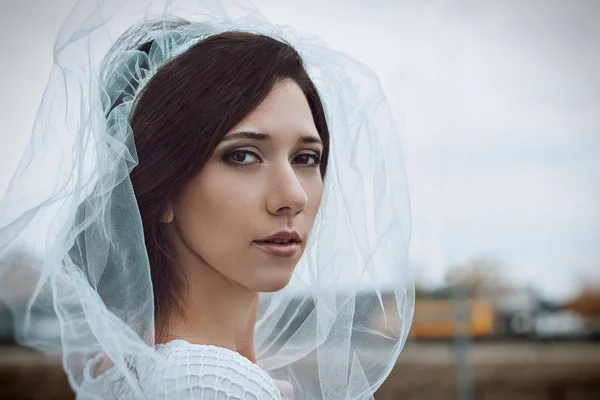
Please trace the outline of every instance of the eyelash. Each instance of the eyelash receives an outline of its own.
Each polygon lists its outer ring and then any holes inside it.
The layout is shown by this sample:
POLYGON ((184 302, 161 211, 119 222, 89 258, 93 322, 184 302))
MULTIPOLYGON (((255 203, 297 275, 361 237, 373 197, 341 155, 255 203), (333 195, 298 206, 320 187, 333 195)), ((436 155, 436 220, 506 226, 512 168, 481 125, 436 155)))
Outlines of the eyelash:
MULTIPOLYGON (((226 153, 223 157, 223 161, 229 164, 240 166, 248 166, 254 163, 246 163, 232 160, 232 156, 236 154, 248 154, 259 159, 261 158, 255 153, 251 151, 247 150, 236 150, 226 153)), ((320 156, 315 153, 303 153, 296 156, 296 157, 307 156, 313 158, 313 164, 299 164, 306 167, 318 167, 320 164, 320 156)))

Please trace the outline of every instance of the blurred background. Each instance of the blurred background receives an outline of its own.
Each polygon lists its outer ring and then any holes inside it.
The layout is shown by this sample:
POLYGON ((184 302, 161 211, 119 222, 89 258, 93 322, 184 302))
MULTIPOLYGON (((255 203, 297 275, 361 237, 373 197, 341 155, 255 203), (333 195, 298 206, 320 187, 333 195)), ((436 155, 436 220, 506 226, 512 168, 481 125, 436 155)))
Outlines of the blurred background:
MULTIPOLYGON (((397 154, 405 160, 412 205, 413 231, 410 249, 417 292, 415 315, 408 342, 395 369, 376 395, 376 399, 600 399, 600 73, 600 2, 595 0, 453 1, 261 0, 254 3, 273 21, 319 35, 331 45, 366 63, 378 74, 396 120, 403 145, 397 154)), ((75 0, 0 0, 0 194, 4 192, 29 137, 52 62, 52 41, 75 0)), ((0 310, 0 398, 72 398, 57 357, 42 355, 13 345, 9 314, 0 310)), ((40 331, 55 329, 50 321, 40 331)))

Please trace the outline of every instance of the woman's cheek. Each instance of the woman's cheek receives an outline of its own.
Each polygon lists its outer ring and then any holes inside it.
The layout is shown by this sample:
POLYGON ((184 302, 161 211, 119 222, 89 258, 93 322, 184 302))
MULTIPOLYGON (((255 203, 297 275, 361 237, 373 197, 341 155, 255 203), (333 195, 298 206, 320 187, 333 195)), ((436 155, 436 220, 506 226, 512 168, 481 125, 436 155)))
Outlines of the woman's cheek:
POLYGON ((322 195, 323 189, 323 185, 320 177, 318 180, 314 179, 307 183, 305 189, 307 193, 309 203, 309 207, 307 207, 307 211, 310 213, 313 218, 315 217, 321 202, 322 195))

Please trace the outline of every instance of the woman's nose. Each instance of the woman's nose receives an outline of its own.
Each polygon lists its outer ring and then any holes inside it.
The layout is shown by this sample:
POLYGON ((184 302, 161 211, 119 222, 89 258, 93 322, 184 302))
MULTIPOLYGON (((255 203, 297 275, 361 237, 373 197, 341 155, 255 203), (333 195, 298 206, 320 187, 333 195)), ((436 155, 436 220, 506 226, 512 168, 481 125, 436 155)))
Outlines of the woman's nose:
POLYGON ((308 196, 291 165, 288 165, 279 169, 272 177, 269 196, 267 202, 267 208, 270 213, 276 215, 288 214, 291 216, 295 216, 302 212, 306 207, 308 203, 308 196))

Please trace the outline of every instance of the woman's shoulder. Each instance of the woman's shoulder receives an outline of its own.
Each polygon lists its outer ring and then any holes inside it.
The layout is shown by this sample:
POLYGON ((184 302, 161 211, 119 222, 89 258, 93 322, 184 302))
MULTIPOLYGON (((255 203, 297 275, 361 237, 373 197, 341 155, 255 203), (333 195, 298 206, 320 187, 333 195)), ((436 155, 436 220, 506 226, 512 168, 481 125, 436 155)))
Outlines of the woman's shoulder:
MULTIPOLYGON (((160 357, 136 365, 136 375, 145 397, 151 399, 175 399, 179 400, 206 399, 241 400, 281 400, 281 395, 277 385, 269 375, 257 365, 235 351, 216 346, 192 344, 182 340, 175 340, 169 343, 156 345, 156 349, 160 357)), ((109 394, 107 398, 129 399, 133 397, 131 390, 113 366, 87 384, 87 388, 97 393, 102 393, 100 398, 105 398, 103 394, 109 394)))
MULTIPOLYGON (((167 395, 174 389, 195 392, 202 394, 207 398, 246 399, 280 399, 279 391, 275 383, 269 375, 257 365, 235 351, 211 345, 200 345, 181 340, 175 340, 168 343, 157 345, 157 351, 163 355, 167 361, 158 367, 156 371, 160 376, 163 388, 157 387, 159 391, 167 395)), ((203 398, 193 395, 185 399, 203 398)))

